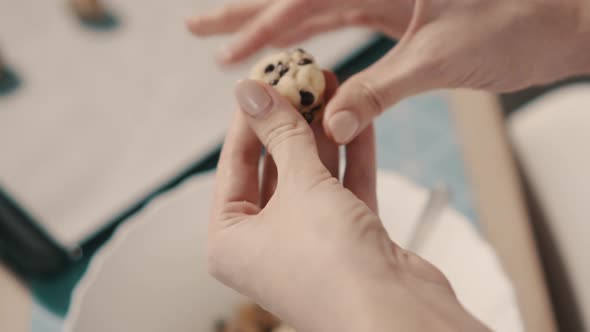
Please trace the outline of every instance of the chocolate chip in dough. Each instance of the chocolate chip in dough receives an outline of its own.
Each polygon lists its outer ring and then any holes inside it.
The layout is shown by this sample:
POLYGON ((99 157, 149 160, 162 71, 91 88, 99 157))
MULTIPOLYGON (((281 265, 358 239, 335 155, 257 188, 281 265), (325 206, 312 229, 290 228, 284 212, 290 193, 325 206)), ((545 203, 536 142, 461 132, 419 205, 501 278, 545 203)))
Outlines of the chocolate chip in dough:
POLYGON ((267 73, 273 72, 275 70, 275 66, 273 64, 269 64, 265 69, 264 72, 267 73))
POLYGON ((316 60, 312 56, 302 49, 295 49, 290 51, 285 51, 266 57, 257 63, 252 69, 249 77, 257 81, 265 83, 273 87, 277 92, 286 97, 299 113, 311 113, 305 116, 308 121, 321 117, 320 116, 324 106, 317 106, 324 101, 322 97, 325 92, 325 81, 323 73, 316 60))
POLYGON ((313 94, 307 91, 303 90, 299 91, 301 103, 301 105, 305 106, 309 106, 313 104, 315 100, 315 98, 313 94))
POLYGON ((303 65, 307 65, 312 63, 314 62, 310 59, 305 58, 300 60, 299 59, 298 65, 303 66, 303 65))
POLYGON ((281 77, 285 75, 289 70, 290 69, 287 65, 287 67, 281 68, 279 72, 279 76, 281 77))
POLYGON ((310 112, 311 113, 313 114, 319 111, 320 111, 323 106, 322 104, 319 105, 311 109, 310 112))

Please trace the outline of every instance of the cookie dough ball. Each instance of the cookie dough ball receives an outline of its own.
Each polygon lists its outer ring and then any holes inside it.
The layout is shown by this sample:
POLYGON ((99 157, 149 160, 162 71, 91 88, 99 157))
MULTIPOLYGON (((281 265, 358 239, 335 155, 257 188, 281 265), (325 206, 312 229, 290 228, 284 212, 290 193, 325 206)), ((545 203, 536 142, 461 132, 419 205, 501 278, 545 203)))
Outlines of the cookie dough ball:
POLYGON ((87 21, 97 22, 101 21, 105 19, 106 15, 105 11, 99 0, 69 0, 72 8, 79 17, 81 19, 87 21))
POLYGON ((324 106, 325 79, 321 68, 316 64, 315 60, 312 56, 301 49, 284 52, 268 56, 256 64, 251 71, 250 78, 273 86, 279 93, 287 98, 291 103, 305 118, 310 123, 319 118, 324 106))

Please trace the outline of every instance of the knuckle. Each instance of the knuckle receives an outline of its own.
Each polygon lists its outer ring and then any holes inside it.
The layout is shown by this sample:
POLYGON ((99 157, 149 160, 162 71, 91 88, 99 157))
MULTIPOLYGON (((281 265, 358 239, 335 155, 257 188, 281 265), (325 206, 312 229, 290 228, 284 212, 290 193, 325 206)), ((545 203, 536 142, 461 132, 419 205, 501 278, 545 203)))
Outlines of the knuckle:
POLYGON ((397 258, 402 269, 414 277, 430 282, 444 286, 447 288, 453 290, 446 276, 437 268, 432 264, 413 252, 400 248, 397 252, 397 258))
POLYGON ((403 267, 402 262, 400 262, 400 256, 403 251, 403 249, 393 242, 379 219, 364 203, 363 206, 357 206, 355 211, 349 211, 349 215, 353 216, 355 221, 356 233, 360 241, 367 244, 371 244, 378 255, 383 258, 384 269, 390 273, 398 275, 403 267))
MULTIPOLYGON (((319 167, 321 168, 314 169, 307 174, 308 180, 308 185, 304 189, 306 193, 310 193, 315 191, 319 188, 319 190, 325 190, 330 187, 335 188, 340 186, 340 182, 330 174, 330 172, 324 167, 319 167)), ((292 178, 302 178, 297 176, 292 178)))
POLYGON ((371 237, 378 233, 385 231, 377 216, 361 201, 357 199, 354 204, 350 204, 345 210, 345 214, 351 217, 355 221, 356 233, 362 238, 371 237))
MULTIPOLYGON (((250 202, 246 202, 238 199, 240 197, 232 197, 231 194, 228 198, 229 202, 224 204, 217 213, 213 223, 217 225, 223 229, 226 229, 238 224, 245 220, 245 215, 254 214, 258 212, 258 207, 254 204, 250 202)), ((223 175, 230 177, 234 177, 236 175, 233 173, 227 173, 223 175)), ((253 169, 257 169, 258 167, 254 165, 253 169)))
POLYGON ((375 116, 380 115, 385 107, 385 103, 380 95, 377 91, 373 86, 373 84, 365 79, 359 79, 358 84, 360 96, 363 101, 370 112, 375 116))
POLYGON ((265 136, 264 143, 265 147, 271 155, 284 143, 290 140, 302 137, 306 137, 310 135, 310 128, 301 121, 293 119, 286 122, 280 123, 270 127, 265 136))

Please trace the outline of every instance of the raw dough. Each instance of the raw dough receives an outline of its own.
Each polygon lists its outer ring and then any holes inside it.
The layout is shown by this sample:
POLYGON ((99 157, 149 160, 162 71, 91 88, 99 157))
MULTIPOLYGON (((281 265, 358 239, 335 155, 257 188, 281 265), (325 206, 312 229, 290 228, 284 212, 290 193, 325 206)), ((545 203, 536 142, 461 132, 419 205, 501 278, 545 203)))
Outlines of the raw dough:
POLYGON ((301 49, 283 52, 266 57, 256 64, 251 71, 250 78, 259 81, 266 83, 274 87, 279 93, 287 98, 291 103, 305 118, 310 123, 319 117, 324 105, 325 78, 321 69, 316 63, 312 56, 301 49))

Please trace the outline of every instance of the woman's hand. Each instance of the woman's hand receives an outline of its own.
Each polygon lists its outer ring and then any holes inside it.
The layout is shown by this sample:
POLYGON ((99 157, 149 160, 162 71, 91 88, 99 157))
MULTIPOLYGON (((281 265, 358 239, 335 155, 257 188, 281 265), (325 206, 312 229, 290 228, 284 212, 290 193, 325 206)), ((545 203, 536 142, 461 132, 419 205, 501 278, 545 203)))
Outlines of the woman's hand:
POLYGON ((353 25, 371 27, 399 40, 399 44, 381 60, 345 83, 327 106, 323 124, 326 131, 337 143, 348 143, 368 126, 374 118, 386 108, 403 98, 432 89, 447 88, 470 88, 494 91, 509 91, 556 80, 571 75, 590 72, 590 3, 585 0, 359 0, 249 0, 189 19, 188 26, 193 33, 202 36, 230 33, 236 33, 235 39, 219 56, 225 64, 239 61, 268 45, 287 46, 323 32, 353 25))
MULTIPOLYGON (((377 215, 375 153, 373 128, 369 126, 347 147, 347 163, 342 185, 328 169, 338 165, 325 158, 323 164, 317 149, 331 149, 336 147, 317 142, 312 129, 288 102, 269 86, 248 80, 237 83, 236 96, 240 108, 226 139, 218 167, 216 196, 210 224, 208 247, 210 272, 218 279, 257 302, 300 331, 488 331, 461 307, 446 278, 434 267, 414 254, 404 250, 391 241, 377 215), (264 164, 276 166, 259 182, 260 141, 272 159, 264 164)), ((334 79, 328 76, 329 86, 335 87, 334 79)))

